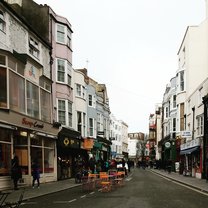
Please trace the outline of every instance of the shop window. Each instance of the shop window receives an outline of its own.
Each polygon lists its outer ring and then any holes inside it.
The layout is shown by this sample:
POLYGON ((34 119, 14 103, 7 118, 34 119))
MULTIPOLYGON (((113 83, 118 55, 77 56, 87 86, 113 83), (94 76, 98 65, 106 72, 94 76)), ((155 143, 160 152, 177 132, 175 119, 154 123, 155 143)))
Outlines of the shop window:
POLYGON ((10 132, 11 131, 0 128, 0 176, 6 176, 10 175, 11 165, 11 143, 10 132))
POLYGON ((0 108, 7 108, 7 72, 6 68, 0 67, 0 108))
POLYGON ((9 73, 9 78, 10 86, 9 90, 10 104, 10 109, 11 109, 18 112, 25 113, 25 82, 23 78, 11 71, 9 73))
POLYGON ((42 147, 39 147, 31 146, 31 161, 32 161, 36 160, 40 169, 40 173, 43 173, 43 160, 42 151, 42 147))
MULTIPOLYGON (((23 175, 24 174, 28 174, 28 162, 29 164, 28 159, 28 141, 27 136, 24 136, 14 135, 14 149, 15 155, 17 155, 19 159, 19 163, 21 167, 23 175)), ((21 135, 21 132, 20 133, 21 135)))
POLYGON ((38 136, 33 136, 35 137, 31 138, 31 145, 38 146, 42 146, 42 138, 38 136))
POLYGON ((53 173, 54 171, 54 149, 52 149, 44 148, 44 172, 47 173, 53 173))

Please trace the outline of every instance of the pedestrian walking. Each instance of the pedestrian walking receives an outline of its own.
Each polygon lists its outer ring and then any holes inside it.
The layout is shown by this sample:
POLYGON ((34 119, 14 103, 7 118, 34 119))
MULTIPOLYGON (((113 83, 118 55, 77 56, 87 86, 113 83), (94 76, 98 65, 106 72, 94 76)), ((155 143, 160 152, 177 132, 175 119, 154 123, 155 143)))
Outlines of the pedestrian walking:
POLYGON ((14 157, 11 162, 11 178, 13 179, 14 189, 14 190, 18 190, 18 181, 21 177, 22 178, 21 166, 20 168, 19 164, 19 160, 18 156, 14 156, 14 157))
POLYGON ((37 180, 37 185, 39 189, 40 185, 40 171, 37 159, 36 158, 33 162, 32 167, 31 165, 32 170, 32 174, 33 178, 32 187, 34 188, 35 187, 35 183, 37 180))

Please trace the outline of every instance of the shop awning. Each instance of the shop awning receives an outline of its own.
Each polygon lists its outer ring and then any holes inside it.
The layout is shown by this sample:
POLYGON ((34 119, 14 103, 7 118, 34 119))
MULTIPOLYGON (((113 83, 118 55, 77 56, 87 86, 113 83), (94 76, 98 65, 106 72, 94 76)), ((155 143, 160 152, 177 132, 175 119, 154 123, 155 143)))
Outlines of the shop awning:
POLYGON ((59 135, 58 133, 59 137, 67 137, 72 138, 81 139, 81 133, 77 131, 72 128, 66 127, 62 127, 62 128, 59 133, 59 135))
POLYGON ((185 149, 180 151, 180 155, 189 154, 190 154, 196 151, 199 151, 199 146, 195 147, 194 147, 187 149, 185 149))

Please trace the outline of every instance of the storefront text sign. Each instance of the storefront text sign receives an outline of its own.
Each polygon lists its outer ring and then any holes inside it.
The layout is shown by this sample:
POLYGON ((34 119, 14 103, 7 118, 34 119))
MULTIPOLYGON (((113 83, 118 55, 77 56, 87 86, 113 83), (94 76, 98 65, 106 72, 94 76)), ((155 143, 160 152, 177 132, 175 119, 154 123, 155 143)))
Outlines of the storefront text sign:
POLYGON ((42 123, 38 123, 37 121, 27 120, 26 118, 22 118, 22 124, 31 127, 29 128, 33 127, 38 128, 42 128, 40 129, 44 128, 44 124, 42 123))
POLYGON ((94 140, 89 138, 84 138, 84 149, 91 150, 92 149, 94 144, 94 140))
POLYGON ((192 137, 192 132, 190 131, 181 131, 181 137, 184 138, 188 137, 192 137))

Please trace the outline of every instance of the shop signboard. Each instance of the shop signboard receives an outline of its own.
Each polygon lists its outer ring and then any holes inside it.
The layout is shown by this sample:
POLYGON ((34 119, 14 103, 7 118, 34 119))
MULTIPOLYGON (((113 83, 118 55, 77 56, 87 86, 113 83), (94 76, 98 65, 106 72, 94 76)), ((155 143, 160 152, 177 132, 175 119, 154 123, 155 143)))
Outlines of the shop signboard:
POLYGON ((190 131, 181 131, 181 137, 184 138, 192 137, 192 132, 190 131))

